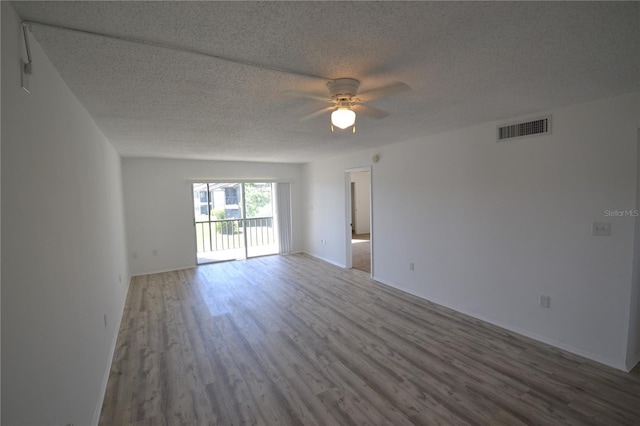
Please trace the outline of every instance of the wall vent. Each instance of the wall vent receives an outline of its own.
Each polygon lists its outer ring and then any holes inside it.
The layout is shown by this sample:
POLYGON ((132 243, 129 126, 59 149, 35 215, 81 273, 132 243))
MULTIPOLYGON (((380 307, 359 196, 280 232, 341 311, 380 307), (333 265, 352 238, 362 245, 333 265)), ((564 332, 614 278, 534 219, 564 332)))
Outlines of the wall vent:
POLYGON ((511 139, 547 134, 551 133, 551 115, 528 121, 509 124, 508 125, 498 126, 497 131, 497 140, 500 141, 511 139))

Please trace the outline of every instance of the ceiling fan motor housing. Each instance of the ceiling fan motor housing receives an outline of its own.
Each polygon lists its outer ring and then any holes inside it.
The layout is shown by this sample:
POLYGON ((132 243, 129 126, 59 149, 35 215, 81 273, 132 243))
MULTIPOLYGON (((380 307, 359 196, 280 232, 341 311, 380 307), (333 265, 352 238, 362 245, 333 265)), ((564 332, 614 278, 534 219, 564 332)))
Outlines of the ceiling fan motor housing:
POLYGON ((348 78, 342 78, 328 82, 327 84, 331 97, 334 101, 338 101, 351 100, 357 93, 359 85, 359 81, 354 79, 348 78))

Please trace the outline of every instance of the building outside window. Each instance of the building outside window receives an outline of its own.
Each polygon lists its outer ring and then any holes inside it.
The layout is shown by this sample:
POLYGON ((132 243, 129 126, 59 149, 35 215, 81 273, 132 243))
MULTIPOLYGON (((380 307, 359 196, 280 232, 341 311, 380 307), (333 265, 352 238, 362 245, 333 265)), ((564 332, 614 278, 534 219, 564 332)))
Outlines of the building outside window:
POLYGON ((237 188, 225 188, 225 195, 226 205, 237 205, 238 203, 238 195, 237 188))

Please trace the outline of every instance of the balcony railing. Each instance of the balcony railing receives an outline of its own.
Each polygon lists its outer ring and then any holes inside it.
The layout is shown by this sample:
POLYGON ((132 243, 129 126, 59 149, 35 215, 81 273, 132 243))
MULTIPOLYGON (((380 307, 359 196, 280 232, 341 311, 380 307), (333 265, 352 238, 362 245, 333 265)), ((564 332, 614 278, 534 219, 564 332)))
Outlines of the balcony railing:
POLYGON ((270 245, 275 243, 275 238, 273 224, 273 217, 259 217, 261 218, 239 219, 227 219, 196 222, 197 253, 238 249, 245 247, 245 237, 244 233, 246 228, 246 239, 248 248, 270 245))

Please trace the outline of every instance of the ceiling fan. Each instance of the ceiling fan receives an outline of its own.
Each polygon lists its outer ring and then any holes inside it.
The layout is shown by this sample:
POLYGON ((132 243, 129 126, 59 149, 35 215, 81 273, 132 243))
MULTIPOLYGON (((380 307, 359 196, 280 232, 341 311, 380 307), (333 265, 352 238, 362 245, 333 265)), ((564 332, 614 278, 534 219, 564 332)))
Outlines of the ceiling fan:
POLYGON ((364 103, 378 98, 395 95, 410 90, 410 87, 404 83, 398 82, 371 90, 358 94, 359 81, 351 78, 339 78, 328 82, 327 85, 329 93, 329 97, 311 93, 293 90, 285 92, 287 95, 298 96, 332 103, 332 105, 302 117, 301 120, 304 121, 314 118, 327 112, 331 111, 331 131, 334 132, 334 126, 344 130, 352 126, 353 133, 355 133, 355 125, 356 113, 360 113, 371 118, 380 119, 389 115, 389 113, 380 109, 364 104, 364 103))

